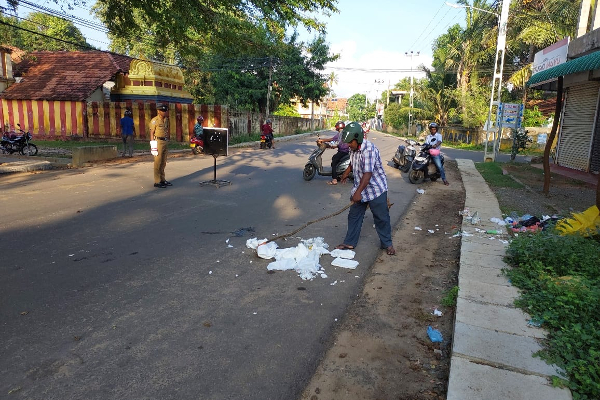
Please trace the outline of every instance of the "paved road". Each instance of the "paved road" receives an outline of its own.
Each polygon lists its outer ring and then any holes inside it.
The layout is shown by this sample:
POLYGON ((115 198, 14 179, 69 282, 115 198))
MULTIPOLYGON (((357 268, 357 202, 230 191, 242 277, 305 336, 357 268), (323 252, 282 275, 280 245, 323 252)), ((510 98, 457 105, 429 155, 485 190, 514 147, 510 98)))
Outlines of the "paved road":
MULTIPOLYGON (((336 325, 358 292, 364 275, 380 252, 371 214, 367 214, 357 256, 360 266, 352 272, 330 266, 330 256, 320 259, 329 277, 304 282, 293 272, 266 273, 267 261, 259 259, 245 245, 246 239, 290 232, 306 222, 333 213, 347 204, 349 185, 328 186, 323 176, 306 183, 302 178, 302 168, 315 144, 313 138, 279 143, 276 150, 243 149, 217 159, 217 178, 232 181, 231 187, 201 187, 198 182, 213 179, 213 158, 207 157, 169 159, 166 176, 175 186, 164 190, 152 188, 151 162, 2 176, 0 198, 5 213, 0 225, 3 248, 0 287, 0 392, 17 399, 295 399, 315 369, 336 325)), ((416 192, 398 170, 388 165, 392 221, 397 223, 416 192)), ((342 241, 346 226, 346 212, 325 222, 314 224, 298 234, 305 238, 322 236, 332 247, 342 241)), ((391 159, 400 139, 371 133, 385 160, 391 159)), ((294 239, 279 245, 290 248, 299 242, 294 239)))

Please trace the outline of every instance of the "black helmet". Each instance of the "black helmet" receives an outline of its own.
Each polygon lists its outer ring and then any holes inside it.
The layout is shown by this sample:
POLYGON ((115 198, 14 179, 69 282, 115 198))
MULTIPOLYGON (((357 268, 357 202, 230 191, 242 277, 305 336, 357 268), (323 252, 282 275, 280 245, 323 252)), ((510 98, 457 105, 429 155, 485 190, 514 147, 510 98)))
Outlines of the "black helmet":
POLYGON ((132 117, 133 115, 132 110, 128 109, 127 108, 124 114, 125 116, 132 117))
POLYGON ((345 125, 345 123, 344 122, 340 120, 341 121, 336 122, 335 126, 335 130, 344 129, 345 125))
POLYGON ((342 135, 342 141, 349 144, 353 140, 357 140, 357 143, 360 144, 363 142, 364 136, 364 132, 361 126, 358 122, 351 122, 343 128, 342 135))
POLYGON ((428 125, 428 129, 435 128, 438 130, 439 130, 439 125, 437 123, 433 122, 432 122, 428 125))

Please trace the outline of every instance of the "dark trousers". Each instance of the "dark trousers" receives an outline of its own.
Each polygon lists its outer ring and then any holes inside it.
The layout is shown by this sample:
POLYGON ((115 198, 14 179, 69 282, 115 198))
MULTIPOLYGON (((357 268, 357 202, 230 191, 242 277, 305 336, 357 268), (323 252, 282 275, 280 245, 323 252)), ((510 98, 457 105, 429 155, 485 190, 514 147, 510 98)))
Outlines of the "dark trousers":
POLYGON ((331 165, 332 169, 332 179, 338 180, 339 178, 337 172, 337 168, 343 157, 347 155, 349 153, 347 153, 339 151, 332 157, 331 165))
POLYGON ((348 226, 344 244, 356 247, 359 239, 365 213, 368 205, 370 208, 374 218, 375 228, 380 240, 380 247, 384 249, 392 246, 391 225, 389 213, 389 209, 387 205, 387 192, 384 192, 378 197, 368 202, 361 202, 353 203, 348 214, 348 226))

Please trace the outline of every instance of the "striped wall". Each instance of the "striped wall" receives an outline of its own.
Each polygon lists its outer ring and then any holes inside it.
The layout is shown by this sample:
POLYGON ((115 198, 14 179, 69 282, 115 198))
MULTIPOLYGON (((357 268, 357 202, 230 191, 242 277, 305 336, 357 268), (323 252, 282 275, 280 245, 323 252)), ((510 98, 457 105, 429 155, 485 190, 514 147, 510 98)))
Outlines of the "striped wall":
MULTIPOLYGON (((152 103, 112 102, 41 101, 33 100, 12 100, 0 99, 0 131, 14 131, 18 122, 23 129, 31 132, 36 139, 67 139, 73 136, 103 139, 120 137, 120 120, 123 116, 126 106, 132 109, 136 130, 135 139, 147 139, 149 135, 149 124, 152 118, 157 115, 156 104, 152 103)), ((227 127, 228 115, 228 110, 226 106, 213 105, 200 105, 173 103, 169 105, 169 113, 171 140, 188 141, 198 115, 203 115, 205 127, 227 127)))
MULTIPOLYGON (((111 138, 120 137, 120 120, 123 116, 126 107, 131 107, 133 114, 134 123, 136 130, 135 139, 149 139, 149 125, 152 118, 157 115, 156 103, 109 102, 102 103, 94 102, 87 103, 88 129, 88 138, 111 138)), ((202 105, 171 103, 168 111, 170 134, 170 139, 178 141, 188 141, 198 116, 202 115, 204 119, 203 126, 208 127, 227 127, 228 115, 228 110, 226 106, 214 105, 202 105)))
POLYGON ((0 127, 2 131, 11 131, 16 129, 18 122, 22 129, 29 131, 35 136, 39 138, 64 138, 76 134, 80 134, 84 131, 85 121, 85 114, 86 109, 85 102, 67 101, 21 100, 12 100, 0 99, 0 127))

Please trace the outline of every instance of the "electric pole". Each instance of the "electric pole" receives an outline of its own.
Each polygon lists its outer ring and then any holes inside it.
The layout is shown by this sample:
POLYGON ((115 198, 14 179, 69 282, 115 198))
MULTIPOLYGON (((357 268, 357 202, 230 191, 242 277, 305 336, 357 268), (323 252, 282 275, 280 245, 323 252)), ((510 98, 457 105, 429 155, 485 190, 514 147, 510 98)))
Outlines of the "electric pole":
POLYGON ((408 130, 407 135, 410 136, 410 134, 412 123, 412 114, 414 103, 413 104, 414 96, 414 90, 413 83, 414 85, 413 76, 413 56, 419 56, 420 52, 413 53, 413 51, 408 52, 404 52, 406 56, 410 56, 411 59, 410 64, 410 84, 409 107, 409 113, 408 130))
POLYGON ((502 79, 506 41, 507 24, 509 8, 509 3, 505 0, 501 0, 501 13, 499 19, 497 46, 495 61, 495 68, 493 78, 488 115, 486 126, 486 139, 484 153, 484 161, 494 161, 498 150, 501 134, 501 128, 496 124, 492 124, 493 107, 496 106, 496 109, 500 105, 501 99, 502 79), (490 130, 492 133, 493 141, 491 150, 488 154, 488 144, 490 137, 490 130), (494 96, 497 92, 497 97, 495 101, 494 96))

